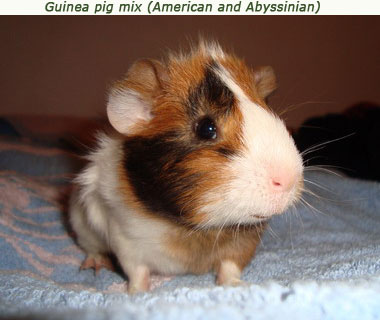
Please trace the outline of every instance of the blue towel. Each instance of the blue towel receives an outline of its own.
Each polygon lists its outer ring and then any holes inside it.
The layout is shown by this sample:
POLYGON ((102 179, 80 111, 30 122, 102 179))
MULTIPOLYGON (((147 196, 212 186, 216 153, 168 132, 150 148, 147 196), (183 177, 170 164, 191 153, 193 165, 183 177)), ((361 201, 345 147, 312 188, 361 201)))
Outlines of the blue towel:
POLYGON ((53 145, 45 146, 19 139, 2 136, 0 143, 0 317, 33 315, 40 319, 219 319, 380 319, 380 183, 352 179, 329 173, 310 170, 305 174, 305 185, 310 192, 304 194, 303 199, 296 208, 272 220, 255 257, 244 271, 243 278, 246 284, 239 287, 219 287, 215 285, 213 273, 199 276, 154 277, 152 292, 130 296, 125 291, 125 276, 119 271, 101 270, 96 276, 92 270, 78 271, 85 254, 77 246, 71 236, 62 199, 70 187, 70 180, 80 164, 80 159, 66 150, 53 145))

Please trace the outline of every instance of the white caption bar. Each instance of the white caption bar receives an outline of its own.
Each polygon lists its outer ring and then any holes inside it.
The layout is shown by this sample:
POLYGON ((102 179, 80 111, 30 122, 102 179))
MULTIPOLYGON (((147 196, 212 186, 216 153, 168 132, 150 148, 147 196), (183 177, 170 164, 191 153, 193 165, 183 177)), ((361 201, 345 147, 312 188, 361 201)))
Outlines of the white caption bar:
POLYGON ((286 0, 281 1, 259 0, 142 0, 86 0, 81 1, 75 0, 59 0, 55 1, 45 0, 0 0, 0 14, 5 15, 121 15, 235 15, 348 15, 369 15, 380 14, 380 1, 376 0, 286 0))

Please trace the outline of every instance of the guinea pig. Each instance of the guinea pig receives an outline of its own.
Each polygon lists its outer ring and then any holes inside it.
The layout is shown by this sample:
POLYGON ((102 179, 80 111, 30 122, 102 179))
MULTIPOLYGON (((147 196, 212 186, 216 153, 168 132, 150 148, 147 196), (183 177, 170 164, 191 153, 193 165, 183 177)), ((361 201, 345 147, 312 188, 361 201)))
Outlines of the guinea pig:
POLYGON ((116 82, 109 92, 107 108, 108 118, 115 132, 99 134, 96 149, 88 157, 89 163, 75 180, 77 186, 70 199, 70 220, 79 244, 88 255, 81 268, 99 268, 107 265, 106 254, 113 253, 128 278, 128 293, 149 291, 151 273, 170 275, 191 273, 198 274, 215 271, 217 285, 239 285, 242 271, 252 258, 269 218, 282 213, 299 199, 303 186, 303 162, 294 142, 282 120, 271 111, 266 103, 266 97, 276 88, 276 80, 271 67, 250 68, 241 60, 223 50, 217 43, 201 41, 197 46, 178 54, 170 53, 161 61, 146 59, 135 62, 122 80, 116 82))

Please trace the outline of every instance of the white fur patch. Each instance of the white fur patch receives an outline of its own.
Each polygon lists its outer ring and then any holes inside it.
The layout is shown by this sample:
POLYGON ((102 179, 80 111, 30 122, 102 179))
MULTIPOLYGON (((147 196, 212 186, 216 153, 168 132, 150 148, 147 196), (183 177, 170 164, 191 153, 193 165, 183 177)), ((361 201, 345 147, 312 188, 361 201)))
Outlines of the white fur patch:
POLYGON ((199 49, 207 56, 209 56, 215 60, 219 58, 219 59, 223 59, 225 56, 224 52, 220 46, 217 42, 210 42, 201 41, 199 45, 199 49))
POLYGON ((218 269, 217 281, 219 285, 235 285, 243 283, 240 279, 241 274, 241 270, 237 265, 236 263, 230 260, 222 260, 220 266, 219 271, 218 269))
POLYGON ((204 200, 206 204, 203 208, 209 218, 204 227, 244 223, 254 223, 284 211, 296 198, 298 181, 302 178, 303 167, 302 160, 293 140, 281 119, 250 100, 232 78, 228 71, 221 67, 215 71, 236 97, 241 112, 243 116, 242 131, 242 138, 243 148, 242 152, 232 158, 226 170, 227 175, 232 177, 229 183, 213 189, 205 195, 204 200), (270 187, 271 177, 279 171, 284 172, 294 178, 294 185, 288 192, 273 192, 270 187))

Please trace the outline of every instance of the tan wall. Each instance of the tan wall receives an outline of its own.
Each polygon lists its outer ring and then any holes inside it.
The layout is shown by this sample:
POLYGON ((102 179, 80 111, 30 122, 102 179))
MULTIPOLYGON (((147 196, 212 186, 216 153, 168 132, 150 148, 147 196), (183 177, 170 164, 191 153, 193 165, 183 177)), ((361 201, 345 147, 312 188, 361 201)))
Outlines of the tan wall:
POLYGON ((1 114, 18 114, 23 113, 91 116, 104 112, 105 89, 108 84, 122 75, 134 60, 141 57, 159 57, 166 47, 177 48, 179 43, 184 43, 187 37, 197 38, 198 32, 218 38, 222 44, 231 47, 251 65, 271 64, 277 72, 280 87, 270 101, 276 108, 283 109, 294 104, 305 104, 287 115, 288 121, 293 127, 310 115, 340 110, 354 103, 365 100, 380 103, 379 77, 380 67, 380 17, 313 17, 275 17, 271 16, 223 17, 79 17, 0 17, 1 48, 0 53, 1 70, 0 74, 1 114))

